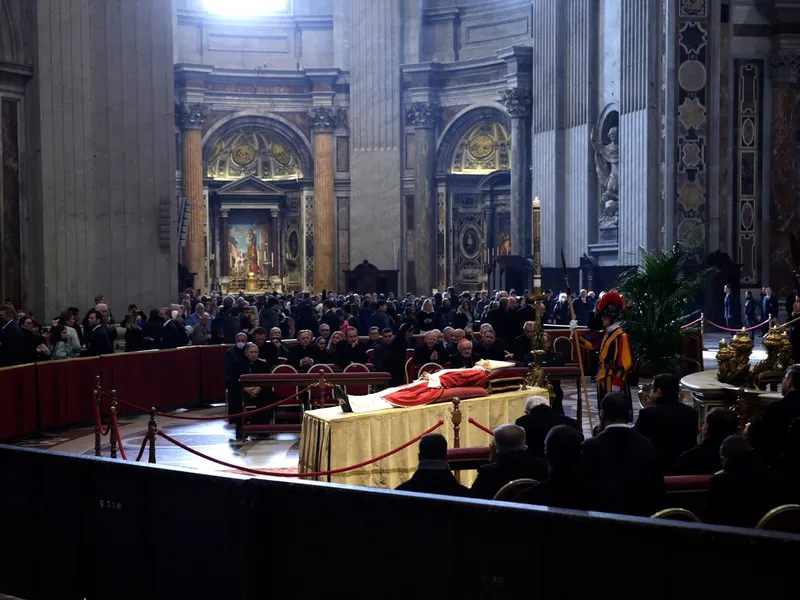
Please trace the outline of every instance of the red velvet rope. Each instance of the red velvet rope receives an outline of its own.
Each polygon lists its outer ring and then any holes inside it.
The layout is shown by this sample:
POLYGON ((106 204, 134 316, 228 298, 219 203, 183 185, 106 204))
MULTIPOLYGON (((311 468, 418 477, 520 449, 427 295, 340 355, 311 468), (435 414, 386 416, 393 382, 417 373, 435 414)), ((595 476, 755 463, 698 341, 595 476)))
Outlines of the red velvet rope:
POLYGON ((472 418, 468 418, 468 422, 488 434, 493 436, 494 435, 494 431, 483 425, 479 423, 472 418))
POLYGON ((703 317, 701 317, 692 322, 686 324, 680 327, 682 328, 679 329, 685 329, 690 327, 699 323, 703 320, 703 317))
POLYGON ((112 423, 116 436, 117 440, 117 444, 119 448, 120 454, 123 460, 128 460, 125 452, 120 433, 117 419, 115 410, 111 414, 112 423))
MULTIPOLYGON (((208 421, 235 418, 252 415, 271 409, 288 402, 301 395, 317 384, 312 384, 293 395, 267 406, 244 412, 228 415, 201 417, 193 417, 159 412, 155 413, 160 416, 176 419, 198 421, 208 421)), ((143 412, 150 412, 150 410, 129 402, 117 398, 117 402, 143 412)))
MULTIPOLYGON (((707 319, 706 322, 711 325, 721 330, 729 332, 733 332, 735 333, 741 331, 741 329, 733 329, 724 327, 717 324, 707 319)), ((763 322, 748 328, 745 328, 745 331, 751 331, 759 328, 769 323, 770 319, 768 319, 763 322)))
POLYGON ((432 432, 444 424, 444 420, 440 419, 435 425, 409 441, 391 450, 376 457, 351 466, 325 471, 305 473, 288 473, 264 471, 252 469, 232 464, 203 454, 183 444, 161 431, 156 434, 185 450, 200 457, 230 468, 257 475, 265 475, 279 477, 321 477, 357 469, 379 461, 392 455, 419 441, 422 437, 432 432))
POLYGON ((136 459, 135 462, 140 462, 140 461, 142 457, 148 441, 148 436, 146 436, 143 440, 141 445, 140 450, 136 459))
POLYGON ((110 431, 111 425, 109 424, 104 431, 101 420, 98 406, 97 402, 93 402, 94 407, 94 412, 96 421, 96 425, 100 430, 101 436, 106 436, 110 431))

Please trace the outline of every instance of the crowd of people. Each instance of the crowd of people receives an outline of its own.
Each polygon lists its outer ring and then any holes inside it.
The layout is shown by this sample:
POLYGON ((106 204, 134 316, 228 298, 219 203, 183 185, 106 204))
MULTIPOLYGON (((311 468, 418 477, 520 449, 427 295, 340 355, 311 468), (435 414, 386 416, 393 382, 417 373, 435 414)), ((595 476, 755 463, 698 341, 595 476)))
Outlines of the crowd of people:
POLYGON ((418 471, 397 488, 401 490, 490 499, 505 485, 519 479, 532 479, 539 483, 523 491, 516 501, 543 506, 649 516, 665 505, 665 475, 711 475, 703 521, 716 524, 752 527, 772 508, 787 503, 800 503, 800 364, 788 368, 782 384, 783 399, 775 402, 741 434, 737 414, 726 408, 715 408, 707 413, 698 445, 698 412, 679 401, 679 379, 670 373, 655 376, 649 406, 641 410, 633 427, 628 422, 628 405, 622 393, 611 392, 601 400, 599 432, 585 440, 577 421, 554 411, 546 398, 534 396, 526 400, 525 413, 514 423, 495 428, 489 463, 481 467, 471 489, 459 484, 447 466, 447 440, 439 433, 428 434, 420 440, 418 471))
MULTIPOLYGON (((785 500, 800 501, 800 366, 790 367, 783 382, 784 399, 771 405, 742 437, 735 413, 720 408, 709 411, 702 427, 702 442, 698 445, 698 413, 679 401, 678 378, 664 373, 653 379, 651 402, 632 424, 631 396, 624 377, 633 362, 629 344, 619 322, 625 302, 615 291, 597 294, 582 289, 573 300, 575 319, 565 293, 549 293, 538 307, 543 321, 569 327, 590 326, 584 341, 594 349, 596 364, 586 372, 597 377, 601 426, 585 441, 576 421, 564 415, 561 389, 554 381, 554 399, 531 398, 517 421, 495 429, 490 463, 482 467, 471 490, 458 485, 446 465, 446 440, 436 433, 421 439, 419 471, 399 489, 492 498, 505 483, 524 477, 541 482, 521 496, 520 501, 556 507, 648 515, 662 504, 665 475, 714 474, 709 491, 706 521, 751 526, 765 511, 785 500)), ((70 307, 44 325, 30 312, 19 312, 8 301, 0 307, 0 366, 114 353, 124 340, 124 352, 212 344, 227 344, 225 372, 230 414, 241 412, 243 391, 259 406, 271 401, 270 390, 257 387, 240 389, 239 376, 248 373, 266 373, 283 361, 303 372, 317 364, 347 365, 370 362, 391 375, 391 386, 406 383, 407 350, 412 349, 414 366, 433 362, 447 368, 471 368, 479 359, 510 360, 529 365, 536 331, 536 304, 534 296, 507 291, 460 293, 452 288, 429 297, 366 295, 304 292, 260 295, 183 292, 181 302, 144 312, 133 304, 118 324, 102 294, 82 317, 78 307, 70 307)), ((552 350, 545 332, 544 365, 563 365, 564 357, 552 350)))

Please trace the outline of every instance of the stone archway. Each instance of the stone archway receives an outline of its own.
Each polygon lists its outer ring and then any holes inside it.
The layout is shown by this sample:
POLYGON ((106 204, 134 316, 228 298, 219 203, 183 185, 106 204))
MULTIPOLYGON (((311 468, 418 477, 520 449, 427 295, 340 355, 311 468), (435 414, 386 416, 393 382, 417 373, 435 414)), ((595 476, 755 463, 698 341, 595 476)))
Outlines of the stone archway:
POLYGON ((437 261, 440 266, 445 265, 445 274, 438 279, 453 283, 459 289, 480 289, 486 285, 486 266, 494 255, 511 251, 502 234, 510 235, 509 227, 504 231, 502 225, 510 219, 510 119, 501 105, 471 106, 457 115, 444 129, 438 143, 436 166, 438 209, 437 231, 443 239, 439 241, 437 261))

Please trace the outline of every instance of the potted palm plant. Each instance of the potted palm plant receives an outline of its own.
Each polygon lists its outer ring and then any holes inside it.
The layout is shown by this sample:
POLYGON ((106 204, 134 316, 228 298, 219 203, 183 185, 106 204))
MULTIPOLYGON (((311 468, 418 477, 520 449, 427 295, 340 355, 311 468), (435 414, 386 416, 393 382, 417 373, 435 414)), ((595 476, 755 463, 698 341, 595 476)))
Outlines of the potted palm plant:
POLYGON ((626 307, 622 317, 622 326, 628 335, 637 364, 637 372, 641 375, 653 375, 661 373, 670 373, 680 376, 684 369, 684 361, 691 360, 685 354, 685 335, 699 332, 699 326, 681 328, 699 315, 695 295, 703 289, 715 268, 705 268, 688 275, 684 266, 687 253, 679 241, 671 251, 652 253, 641 250, 640 265, 623 274, 617 289, 625 297, 626 307))

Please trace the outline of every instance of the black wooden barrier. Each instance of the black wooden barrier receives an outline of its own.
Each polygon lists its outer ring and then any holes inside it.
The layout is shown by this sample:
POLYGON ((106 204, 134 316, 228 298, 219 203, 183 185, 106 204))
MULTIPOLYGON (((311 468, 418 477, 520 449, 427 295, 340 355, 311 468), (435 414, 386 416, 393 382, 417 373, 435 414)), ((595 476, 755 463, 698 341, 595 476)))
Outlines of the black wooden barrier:
POLYGON ((572 512, 290 480, 214 475, 150 465, 0 446, 0 514, 3 518, 0 592, 30 599, 283 598, 547 598, 586 598, 602 593, 642 599, 745 597, 791 597, 797 591, 794 566, 800 559, 800 536, 572 512))

